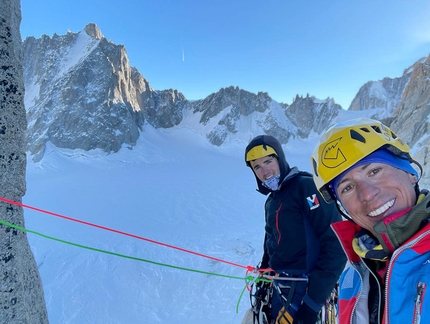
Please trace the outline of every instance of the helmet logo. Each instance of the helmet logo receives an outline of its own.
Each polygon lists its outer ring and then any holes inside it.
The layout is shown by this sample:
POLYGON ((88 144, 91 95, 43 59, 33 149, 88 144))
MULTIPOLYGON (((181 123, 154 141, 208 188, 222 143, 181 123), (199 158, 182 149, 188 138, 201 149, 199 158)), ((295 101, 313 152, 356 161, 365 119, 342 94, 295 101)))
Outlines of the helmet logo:
POLYGON ((322 158, 321 160, 322 164, 328 168, 335 168, 342 164, 342 163, 346 162, 346 159, 344 155, 338 145, 342 137, 339 138, 328 143, 326 145, 323 150, 322 154, 322 158))

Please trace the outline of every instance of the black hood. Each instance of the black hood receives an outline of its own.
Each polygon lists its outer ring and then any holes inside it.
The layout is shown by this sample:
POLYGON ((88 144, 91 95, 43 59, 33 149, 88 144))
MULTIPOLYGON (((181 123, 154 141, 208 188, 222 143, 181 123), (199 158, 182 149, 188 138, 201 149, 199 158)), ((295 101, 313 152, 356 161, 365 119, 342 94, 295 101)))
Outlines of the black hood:
MULTIPOLYGON (((280 178, 279 183, 283 183, 282 182, 286 176, 290 171, 290 166, 286 160, 284 152, 281 145, 278 140, 274 137, 269 135, 260 135, 251 140, 251 141, 247 146, 245 150, 245 161, 248 167, 251 165, 246 161, 246 155, 253 147, 261 145, 265 146, 266 145, 272 147, 276 152, 280 169, 280 178)), ((266 195, 272 191, 265 187, 264 187, 261 182, 257 177, 254 172, 253 172, 257 182, 258 187, 258 191, 265 195, 266 195)))

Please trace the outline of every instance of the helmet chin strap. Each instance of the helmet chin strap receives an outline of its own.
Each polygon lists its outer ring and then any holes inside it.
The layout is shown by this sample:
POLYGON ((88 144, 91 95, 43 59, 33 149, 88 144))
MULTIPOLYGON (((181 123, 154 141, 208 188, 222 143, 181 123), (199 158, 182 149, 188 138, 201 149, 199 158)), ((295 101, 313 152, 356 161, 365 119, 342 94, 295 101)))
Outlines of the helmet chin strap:
POLYGON ((270 190, 274 191, 278 189, 279 184, 280 174, 277 174, 276 176, 267 180, 262 183, 262 185, 270 190))
POLYGON ((418 177, 416 177, 417 183, 418 183, 421 178, 423 174, 423 169, 420 163, 417 161, 413 159, 411 159, 410 162, 412 164, 418 165, 416 166, 420 169, 420 173, 418 177))
POLYGON ((343 217, 352 222, 355 223, 352 218, 348 213, 344 207, 343 206, 341 202, 337 199, 336 200, 336 206, 339 211, 343 217))

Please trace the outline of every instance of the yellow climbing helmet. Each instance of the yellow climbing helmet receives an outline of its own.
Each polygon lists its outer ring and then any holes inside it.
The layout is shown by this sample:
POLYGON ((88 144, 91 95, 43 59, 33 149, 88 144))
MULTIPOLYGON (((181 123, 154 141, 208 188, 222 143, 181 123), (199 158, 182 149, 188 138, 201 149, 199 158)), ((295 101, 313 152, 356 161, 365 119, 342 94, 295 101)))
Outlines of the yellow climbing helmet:
POLYGON ((311 157, 311 163, 314 182, 324 198, 329 203, 332 199, 331 192, 327 186, 332 180, 362 159, 380 148, 385 147, 393 153, 397 155, 405 154, 411 160, 409 146, 405 143, 389 128, 380 122, 369 118, 358 118, 336 124, 327 130, 325 134, 321 136, 311 157))

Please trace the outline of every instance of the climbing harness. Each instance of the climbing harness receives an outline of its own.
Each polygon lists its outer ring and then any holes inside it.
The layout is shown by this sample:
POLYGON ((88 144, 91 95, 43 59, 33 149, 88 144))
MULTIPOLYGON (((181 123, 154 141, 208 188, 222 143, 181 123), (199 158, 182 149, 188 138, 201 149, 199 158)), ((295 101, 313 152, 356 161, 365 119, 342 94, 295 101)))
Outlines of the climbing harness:
POLYGON ((308 283, 308 278, 305 274, 299 275, 293 275, 289 273, 285 272, 277 273, 277 276, 274 281, 274 286, 282 304, 282 306, 277 315, 276 323, 281 324, 289 324, 293 323, 292 311, 295 312, 299 307, 302 299, 306 292, 307 287, 308 283))

